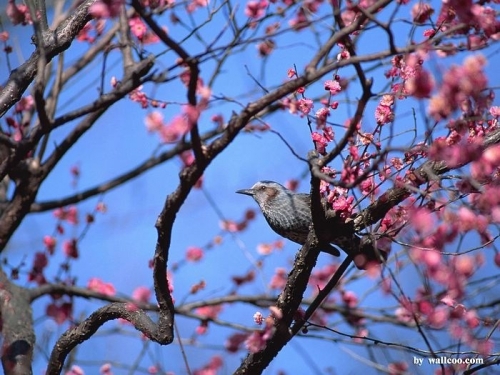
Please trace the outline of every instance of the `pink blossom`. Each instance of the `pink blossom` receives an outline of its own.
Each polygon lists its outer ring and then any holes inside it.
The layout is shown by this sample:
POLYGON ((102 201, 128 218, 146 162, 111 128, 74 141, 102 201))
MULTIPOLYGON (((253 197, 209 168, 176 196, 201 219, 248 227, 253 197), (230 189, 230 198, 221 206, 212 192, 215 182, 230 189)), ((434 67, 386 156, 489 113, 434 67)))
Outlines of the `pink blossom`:
POLYGON ((130 92, 129 95, 130 100, 134 101, 139 103, 143 109, 148 108, 149 104, 149 101, 146 95, 142 90, 142 85, 135 89, 130 92))
POLYGON ((445 74, 443 78, 443 82, 437 95, 432 97, 429 104, 429 113, 437 121, 447 118, 455 110, 459 108, 471 98, 479 102, 488 83, 484 70, 486 63, 486 59, 481 55, 473 55, 465 58, 463 66, 459 66, 453 65, 445 74))
POLYGON ((378 189, 376 189, 376 185, 373 176, 369 176, 371 177, 368 177, 360 183, 359 187, 361 191, 364 195, 376 194, 378 189))
POLYGON ((351 291, 346 291, 341 293, 342 299, 342 300, 347 307, 351 308, 355 308, 358 304, 358 299, 355 293, 351 291))
POLYGON ((429 268, 431 272, 436 269, 442 265, 442 255, 439 251, 431 249, 424 249, 422 253, 421 259, 424 264, 429 268))
POLYGON ((309 113, 314 106, 313 101, 310 99, 309 99, 302 98, 298 100, 298 109, 305 115, 309 114, 309 113))
POLYGON ((272 243, 261 243, 257 245, 257 252, 262 255, 268 255, 272 253, 274 249, 279 249, 282 247, 283 243, 282 241, 276 241, 272 243))
POLYGON ((234 333, 226 340, 225 345, 226 350, 231 353, 234 353, 238 351, 243 343, 245 342, 249 335, 248 333, 234 333))
POLYGON ((35 103, 33 97, 30 95, 23 97, 17 102, 15 106, 15 110, 17 113, 21 113, 25 111, 31 111, 34 107, 35 103))
POLYGON ((354 198, 352 195, 347 198, 343 196, 339 196, 339 197, 335 199, 332 203, 332 208, 339 213, 341 218, 346 219, 351 216, 353 208, 353 204, 354 198))
POLYGON ((254 322, 258 325, 262 325, 264 318, 261 312, 256 312, 253 316, 253 318, 254 322))
POLYGON ((183 106, 183 112, 188 122, 189 129, 191 129, 197 122, 200 116, 200 108, 189 104, 190 105, 183 106))
POLYGON ((414 5, 411 11, 411 15, 414 22, 420 24, 425 23, 430 17, 434 12, 433 8, 428 4, 426 3, 419 2, 415 4, 414 5))
POLYGON ((194 12, 196 10, 201 7, 207 7, 209 3, 209 0, 191 0, 191 1, 187 6, 186 10, 190 13, 194 12))
POLYGON ((134 16, 129 19, 129 25, 131 33, 143 44, 150 44, 158 42, 160 40, 157 34, 150 31, 140 17, 134 16))
POLYGON ((115 288, 112 283, 107 283, 98 278, 93 277, 89 280, 87 284, 87 288, 90 290, 109 296, 113 296, 117 293, 116 292, 115 288))
POLYGON ((184 135, 191 130, 191 128, 187 120, 184 116, 175 116, 170 122, 161 128, 160 133, 161 140, 165 143, 170 143, 175 142, 181 138, 184 135))
POLYGON ((459 231, 464 233, 474 229, 476 228, 476 223, 477 217, 475 213, 473 211, 466 207, 462 206, 463 207, 460 207, 457 213, 457 221, 456 223, 459 229, 459 231))
POLYGON ((416 208, 410 212, 410 222, 415 230, 419 235, 424 237, 428 235, 432 232, 435 227, 435 217, 431 213, 429 209, 425 208, 416 208))
POLYGON ((256 353, 264 349, 267 341, 264 337, 262 333, 263 332, 255 331, 253 333, 249 335, 245 341, 245 344, 250 353, 256 353))
POLYGON ((97 210, 95 211, 102 213, 106 213, 107 211, 107 206, 106 204, 102 202, 98 202, 98 204, 97 204, 95 209, 97 210))
POLYGON ((149 132, 153 132, 161 130, 164 124, 163 121, 163 116, 160 112, 156 111, 152 111, 154 112, 149 113, 144 120, 146 127, 149 132))
POLYGON ((500 106, 492 106, 489 110, 490 114, 494 117, 499 117, 500 115, 500 106))
POLYGON ((487 37, 491 37, 495 34, 500 33, 500 25, 497 19, 496 11, 489 7, 476 4, 471 5, 471 12, 479 26, 484 32, 487 37))
POLYGON ((472 276, 474 272, 474 262, 473 258, 465 254, 460 255, 455 258, 454 259, 454 267, 457 275, 460 275, 466 277, 464 278, 468 278, 472 276))
POLYGON ((81 367, 76 365, 72 365, 71 369, 67 372, 66 371, 65 375, 85 375, 85 373, 81 367))
POLYGON ((287 277, 287 273, 286 269, 282 268, 276 268, 275 273, 272 277, 269 286, 271 289, 275 289, 280 290, 284 288, 286 284, 287 277))
POLYGON ((315 289, 313 290, 323 289, 332 276, 337 270, 338 266, 334 264, 328 264, 323 267, 314 270, 312 273, 308 283, 315 289))
POLYGON ((206 306, 200 307, 196 309, 196 313, 206 319, 215 319, 219 316, 218 315, 222 310, 222 305, 216 305, 212 306, 206 306))
POLYGON ((43 239, 43 242, 47 249, 50 254, 53 254, 55 249, 56 244, 56 240, 54 237, 46 235, 43 239))
POLYGON ((107 363, 104 363, 100 368, 100 370, 99 370, 102 375, 113 375, 112 370, 111 372, 112 367, 111 364, 107 363))
POLYGON ((390 107, 382 105, 378 105, 376 108, 375 113, 375 118, 377 122, 377 124, 381 125, 389 123, 393 121, 394 119, 394 113, 390 107))
POLYGON ((323 155, 326 153, 326 147, 329 143, 328 139, 319 133, 318 132, 314 132, 312 134, 311 133, 312 139, 315 144, 317 152, 323 155))
POLYGON ((67 240, 63 242, 63 252, 67 257, 76 259, 79 257, 76 238, 71 240, 67 240))
POLYGON ((350 54, 348 50, 342 50, 342 52, 337 55, 337 61, 345 60, 350 58, 350 54))
POLYGON ((336 80, 328 80, 324 82, 324 86, 325 90, 329 91, 331 95, 335 95, 340 92, 342 88, 341 87, 340 83, 336 80))
POLYGON ((144 286, 140 286, 136 288, 135 288, 132 294, 132 299, 137 302, 144 303, 148 303, 151 297, 151 290, 148 288, 144 286))
POLYGON ((500 267, 500 253, 497 252, 494 257, 494 262, 497 267, 500 267))
POLYGON ((64 302, 66 303, 57 304, 54 302, 46 306, 46 315, 54 319, 56 323, 61 324, 71 317, 73 307, 72 303, 64 302))
POLYGON ((218 374, 218 370, 222 367, 223 363, 222 357, 216 355, 211 358, 211 359, 208 364, 204 365, 201 369, 198 369, 193 371, 193 375, 216 375, 218 374))
POLYGON ((69 223, 74 225, 78 224, 79 220, 78 219, 78 210, 76 206, 72 206, 68 208, 59 208, 53 211, 53 215, 58 219, 63 221, 67 221, 69 223))
POLYGON ((288 22, 291 28, 297 31, 305 28, 310 25, 310 21, 307 17, 305 11, 301 6, 297 11, 294 18, 293 18, 288 22))
POLYGON ((34 258, 33 266, 33 270, 40 273, 44 271, 43 270, 48 264, 48 260, 47 255, 43 252, 36 252, 34 258))
POLYGON ((441 329, 446 326, 446 324, 448 321, 449 316, 447 308, 441 306, 437 306, 439 307, 434 308, 431 313, 427 316, 427 323, 433 328, 437 329, 441 329))
POLYGON ((15 25, 20 24, 24 25, 31 24, 32 22, 28 7, 24 4, 16 5, 15 0, 9 0, 5 11, 7 16, 11 21, 15 25))
POLYGON ((409 323, 414 322, 414 318, 410 311, 404 307, 400 307, 395 310, 395 315, 397 319, 403 323, 409 323))
POLYGON ((435 34, 436 36, 436 31, 433 29, 426 29, 425 31, 424 29, 423 35, 424 37, 429 38, 434 37, 435 34))
POLYGON ((447 139, 441 137, 436 139, 430 147, 428 153, 430 159, 435 160, 444 160, 449 167, 457 167, 478 159, 482 154, 480 142, 465 143, 453 145, 449 144, 447 139))
POLYGON ((245 15, 250 18, 253 19, 257 19, 261 18, 264 14, 265 11, 268 6, 268 2, 264 0, 255 1, 251 0, 253 1, 248 1, 245 8, 245 15))
POLYGON ((115 17, 119 15, 120 9, 123 4, 123 0, 99 0, 91 5, 89 9, 89 13, 96 18, 111 18, 115 17))
POLYGON ((490 339, 486 339, 482 340, 478 340, 474 343, 473 348, 478 352, 481 357, 487 357, 491 356, 492 353, 495 346, 494 342, 490 339))
POLYGON ((189 247, 186 251, 186 258, 188 261, 195 262, 199 261, 203 258, 204 254, 204 250, 198 247, 189 247))
POLYGON ((417 98, 429 98, 434 87, 434 79, 432 75, 428 71, 424 70, 418 70, 413 77, 409 78, 405 83, 405 88, 409 95, 411 95, 417 98))
POLYGON ((399 361, 401 362, 394 362, 390 363, 387 367, 388 371, 388 375, 399 375, 406 374, 408 373, 408 369, 409 367, 407 362, 399 361))
POLYGON ((480 322, 475 311, 474 310, 470 310, 465 313, 465 321, 468 327, 472 329, 476 328, 479 326, 480 322))

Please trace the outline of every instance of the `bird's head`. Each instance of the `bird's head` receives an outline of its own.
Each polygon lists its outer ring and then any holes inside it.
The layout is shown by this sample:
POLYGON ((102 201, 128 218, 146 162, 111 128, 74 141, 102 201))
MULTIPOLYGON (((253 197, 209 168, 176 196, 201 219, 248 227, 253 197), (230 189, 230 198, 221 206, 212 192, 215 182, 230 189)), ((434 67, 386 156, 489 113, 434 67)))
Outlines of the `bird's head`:
POLYGON ((280 184, 272 181, 259 181, 253 185, 250 189, 244 189, 236 191, 236 193, 252 196, 262 209, 263 210, 273 204, 277 199, 286 197, 291 192, 280 184))

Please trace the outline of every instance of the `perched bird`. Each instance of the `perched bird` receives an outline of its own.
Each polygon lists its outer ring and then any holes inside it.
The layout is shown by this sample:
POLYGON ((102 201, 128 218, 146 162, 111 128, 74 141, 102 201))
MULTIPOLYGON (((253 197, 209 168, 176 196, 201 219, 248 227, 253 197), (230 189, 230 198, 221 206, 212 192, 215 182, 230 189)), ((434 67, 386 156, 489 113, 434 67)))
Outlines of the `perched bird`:
MULTIPOLYGON (((272 229, 281 236, 301 245, 306 242, 312 220, 311 207, 311 198, 309 194, 295 193, 278 183, 271 181, 259 181, 250 188, 236 191, 236 193, 252 196, 259 206, 265 218, 272 229)), ((328 243, 320 243, 320 250, 339 257, 340 251, 328 243)))

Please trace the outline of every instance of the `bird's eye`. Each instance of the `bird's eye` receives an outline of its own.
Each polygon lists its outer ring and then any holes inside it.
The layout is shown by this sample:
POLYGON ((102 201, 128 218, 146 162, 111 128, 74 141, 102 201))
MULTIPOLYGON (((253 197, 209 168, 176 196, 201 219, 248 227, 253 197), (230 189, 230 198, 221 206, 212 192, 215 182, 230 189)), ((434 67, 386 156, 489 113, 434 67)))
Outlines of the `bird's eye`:
POLYGON ((266 190, 266 186, 262 186, 259 188, 261 191, 265 191, 266 190))

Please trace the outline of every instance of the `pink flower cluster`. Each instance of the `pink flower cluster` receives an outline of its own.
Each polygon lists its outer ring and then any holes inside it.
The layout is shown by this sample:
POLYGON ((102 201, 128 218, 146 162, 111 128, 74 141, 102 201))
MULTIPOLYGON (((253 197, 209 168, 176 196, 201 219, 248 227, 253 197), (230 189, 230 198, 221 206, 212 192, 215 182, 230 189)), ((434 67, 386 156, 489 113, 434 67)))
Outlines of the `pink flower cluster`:
POLYGON ((204 255, 204 250, 199 247, 188 247, 188 249, 186 251, 186 260, 193 262, 197 262, 201 260, 202 259, 204 255))
POLYGON ((471 100, 483 107, 488 106, 489 98, 484 92, 487 87, 488 81, 483 69, 486 64, 486 59, 480 54, 466 57, 463 66, 452 66, 444 75, 443 80, 438 93, 431 98, 429 105, 429 114, 437 121, 448 118, 455 110, 460 109, 468 115, 471 108, 471 100))
POLYGON ((53 213, 54 217, 62 221, 65 221, 69 223, 74 225, 78 224, 79 220, 78 219, 78 210, 76 206, 71 206, 69 207, 57 208, 53 213))
POLYGON ((113 284, 111 283, 107 283, 100 279, 96 277, 93 277, 88 281, 87 286, 88 289, 102 294, 108 296, 113 296, 116 294, 116 290, 113 284))
POLYGON ((209 320, 217 319, 218 315, 223 311, 223 305, 210 305, 197 308, 195 311, 203 320, 201 321, 199 326, 196 329, 197 334, 205 334, 208 328, 208 324, 209 320))
POLYGON ((98 19, 103 18, 113 18, 118 16, 121 8, 125 0, 99 0, 89 7, 89 12, 93 17, 98 19))
POLYGON ((26 25, 33 23, 31 17, 28 7, 24 4, 16 5, 15 0, 9 0, 7 6, 5 10, 7 17, 9 18, 13 25, 19 25, 17 24, 26 25))
POLYGON ((271 315, 264 319, 261 313, 257 312, 254 316, 254 321, 260 325, 264 324, 264 328, 260 330, 256 330, 247 337, 245 341, 245 345, 250 353, 256 353, 264 349, 268 340, 271 338, 275 330, 274 325, 275 321, 282 318, 282 312, 276 306, 270 306, 270 311, 271 315))
POLYGON ((256 0, 252 0, 247 2, 245 9, 245 15, 251 19, 256 20, 264 16, 266 10, 269 4, 266 0, 262 0, 254 1, 256 0))
POLYGON ((204 365, 201 369, 197 369, 193 371, 193 375, 217 375, 222 367, 223 365, 223 360, 221 356, 215 355, 210 360, 208 364, 204 365))
POLYGON ((149 29, 139 16, 134 16, 129 18, 129 22, 130 32, 144 45, 156 43, 160 40, 158 36, 149 29))
POLYGON ((46 315, 54 319, 57 324, 61 324, 72 317, 73 306, 72 302, 61 302, 55 301, 46 306, 46 315))
POLYGON ((229 232, 239 232, 245 230, 248 226, 249 222, 254 219, 256 215, 254 210, 249 209, 245 211, 244 216, 242 220, 238 222, 233 220, 228 220, 228 219, 221 221, 220 225, 221 229, 222 229, 229 232))

